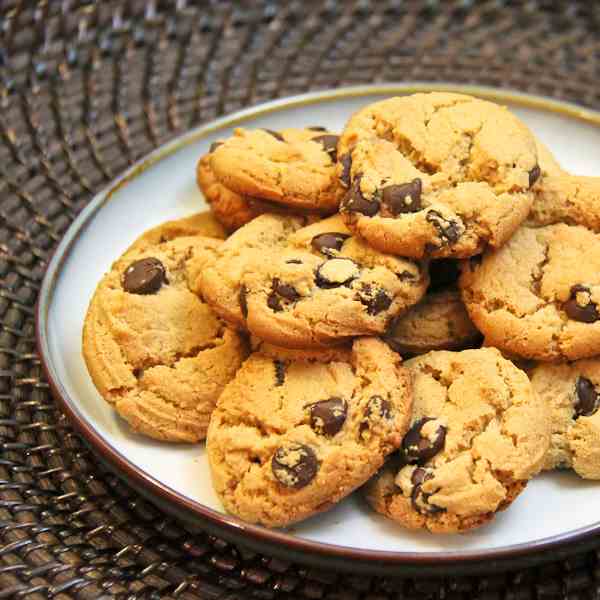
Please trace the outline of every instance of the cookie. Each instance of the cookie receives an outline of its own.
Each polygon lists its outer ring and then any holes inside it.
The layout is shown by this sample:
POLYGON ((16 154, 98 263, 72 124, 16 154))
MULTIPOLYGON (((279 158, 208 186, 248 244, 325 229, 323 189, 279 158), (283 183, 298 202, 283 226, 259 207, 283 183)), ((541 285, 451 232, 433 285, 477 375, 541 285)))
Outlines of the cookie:
POLYGON ((432 352, 406 362, 412 374, 414 395, 412 424, 404 439, 396 460, 385 467, 365 488, 367 500, 376 511, 410 529, 425 529, 438 533, 451 533, 475 528, 491 520, 497 511, 505 509, 541 469, 550 442, 550 420, 545 403, 534 392, 527 376, 492 347, 458 352, 432 352))
MULTIPOLYGON (((231 380, 247 354, 246 344, 240 335, 226 326, 200 298, 189 290, 190 281, 195 281, 204 261, 215 252, 221 241, 199 236, 187 236, 160 243, 134 247, 117 260, 99 284, 88 309, 84 325, 82 346, 84 358, 92 380, 100 393, 128 423, 132 430, 159 440, 178 442, 197 442, 205 437, 210 415, 223 388, 231 380)), ((164 229, 169 236, 170 224, 164 229)))
POLYGON ((339 207, 349 227, 374 247, 388 253, 418 258, 426 256, 465 258, 479 253, 487 246, 500 247, 526 218, 533 202, 532 187, 540 176, 535 139, 526 127, 504 107, 465 95, 435 92, 387 99, 367 106, 352 117, 341 135, 338 147, 338 174, 347 191, 339 207))
POLYGON ((270 251, 245 272, 243 280, 247 313, 246 325, 251 333, 276 345, 291 348, 309 348, 339 343, 353 336, 383 333, 393 317, 405 311, 421 299, 428 286, 427 268, 425 264, 384 254, 370 247, 346 229, 338 215, 297 231, 289 236, 287 245, 270 251))
POLYGON ((370 478, 384 462, 385 457, 398 447, 410 419, 412 395, 409 375, 396 354, 375 337, 355 340, 351 349, 338 349, 334 357, 329 349, 321 359, 316 352, 308 359, 286 357, 278 360, 267 354, 253 353, 225 389, 213 414, 207 438, 207 450, 214 487, 226 510, 247 522, 279 527, 296 522, 328 509, 370 478))
POLYGON ((264 212, 252 206, 250 199, 227 188, 216 179, 210 166, 210 154, 206 154, 197 162, 196 175, 197 185, 209 204, 215 216, 227 230, 234 231, 264 212))
POLYGON ((571 468, 584 479, 600 480, 600 401, 600 360, 596 358, 560 364, 540 364, 532 371, 531 380, 534 391, 547 403, 550 411, 552 433, 550 448, 546 456, 544 469, 571 468))
POLYGON ((600 339, 600 236, 581 226, 562 224, 540 227, 523 226, 504 247, 465 263, 460 280, 462 296, 472 321, 485 336, 487 343, 525 358, 544 361, 573 360, 599 354, 600 339))
POLYGON ((553 224, 562 222, 584 226, 596 232, 600 232, 600 177, 592 177, 566 175, 551 176, 544 178, 535 189, 535 198, 529 218, 530 224, 541 225, 553 224))
POLYGON ((168 221, 146 231, 134 241, 127 251, 136 248, 140 249, 146 247, 162 243, 179 237, 192 236, 202 236, 222 240, 226 238, 227 234, 225 230, 221 224, 210 211, 203 211, 180 219, 168 221))
POLYGON ((269 201, 292 208, 318 212, 322 214, 331 214, 337 210, 342 190, 338 184, 336 174, 336 148, 338 137, 326 131, 290 128, 279 131, 235 129, 233 136, 219 144, 210 154, 210 166, 217 181, 237 194, 269 201))
POLYGON ((545 177, 554 176, 567 175, 567 172, 563 169, 547 146, 540 141, 536 136, 535 140, 539 166, 541 171, 541 176, 535 184, 534 189, 542 183, 545 177))
POLYGON ((244 329, 247 312, 246 290, 242 283, 247 270, 256 262, 261 262, 273 248, 285 246, 290 235, 306 223, 305 219, 298 217, 287 217, 279 215, 266 214, 260 216, 236 231, 218 248, 215 259, 200 269, 201 274, 194 286, 194 290, 198 292, 219 316, 238 328, 244 329))
POLYGON ((405 357, 415 356, 434 350, 459 350, 481 344, 481 335, 471 321, 457 289, 429 292, 421 302, 410 308, 407 312, 393 320, 385 334, 384 339, 390 347, 405 357))

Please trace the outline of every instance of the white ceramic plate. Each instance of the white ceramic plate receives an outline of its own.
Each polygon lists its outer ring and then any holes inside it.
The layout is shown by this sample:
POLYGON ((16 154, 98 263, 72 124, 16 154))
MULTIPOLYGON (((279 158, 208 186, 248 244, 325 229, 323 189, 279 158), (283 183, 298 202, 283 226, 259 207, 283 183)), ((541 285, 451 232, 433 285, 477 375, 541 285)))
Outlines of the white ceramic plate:
POLYGON ((187 216, 206 207, 195 183, 195 162, 217 138, 228 136, 236 125, 274 129, 318 125, 339 132, 350 115, 363 105, 391 95, 441 88, 476 94, 508 105, 550 148, 564 168, 576 174, 597 175, 600 162, 600 114, 539 98, 488 89, 450 86, 389 85, 376 87, 352 88, 285 99, 237 113, 189 133, 153 153, 97 197, 72 225, 51 262, 40 297, 38 337, 42 356, 55 393, 86 438, 105 458, 135 485, 187 519, 251 542, 278 544, 280 550, 294 550, 308 557, 317 555, 399 565, 481 561, 487 558, 503 559, 518 554, 562 545, 600 530, 597 511, 600 485, 583 481, 569 473, 544 474, 531 483, 510 509, 498 516, 492 524, 467 534, 443 536, 424 533, 411 533, 371 512, 357 494, 328 512, 277 534, 222 516, 223 509, 212 488, 204 445, 166 445, 135 435, 98 394, 86 370, 81 351, 81 333, 86 308, 98 281, 116 258, 141 232, 166 220, 187 216))

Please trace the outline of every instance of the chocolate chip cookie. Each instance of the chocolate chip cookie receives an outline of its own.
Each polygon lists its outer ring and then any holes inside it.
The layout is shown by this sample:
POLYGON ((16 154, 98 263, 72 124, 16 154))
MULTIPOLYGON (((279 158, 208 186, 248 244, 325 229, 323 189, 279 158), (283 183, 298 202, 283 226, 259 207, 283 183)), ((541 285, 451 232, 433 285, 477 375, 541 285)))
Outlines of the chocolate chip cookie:
POLYGON ((545 402, 534 393, 527 376, 492 347, 458 352, 432 352, 406 362, 413 377, 414 400, 412 425, 404 437, 398 456, 377 475, 365 488, 367 500, 375 510, 411 529, 424 528, 436 533, 450 533, 475 528, 491 520, 497 511, 507 508, 542 466, 550 442, 550 420, 545 402))
POLYGON ((352 117, 343 132, 338 145, 338 174, 341 183, 347 190, 340 207, 349 227, 381 251, 409 257, 467 257, 480 253, 485 246, 500 247, 527 217, 533 201, 532 188, 540 176, 535 139, 526 127, 504 107, 465 95, 436 92, 388 99, 367 106, 352 117))
MULTIPOLYGON (((205 437, 210 415, 221 391, 232 378, 247 354, 246 344, 240 336, 216 316, 206 303, 190 290, 190 282, 195 281, 204 263, 216 251, 221 241, 199 236, 176 237, 167 241, 147 244, 161 231, 154 230, 144 241, 134 246, 115 262, 98 286, 88 309, 83 329, 83 355, 91 377, 99 392, 129 424, 133 430, 159 440, 179 442, 197 442, 205 437)), ((173 229, 168 223, 164 230, 165 237, 171 237, 173 229)))
POLYGON ((216 180, 228 189, 238 194, 269 201, 292 208, 318 212, 322 214, 331 214, 337 210, 342 191, 336 177, 336 152, 338 136, 325 131, 289 128, 280 131, 235 129, 233 136, 216 146, 209 156, 209 163, 216 180))
POLYGON ((454 289, 428 292, 423 300, 392 321, 385 334, 384 339, 390 347, 405 357, 415 356, 434 350, 460 350, 480 344, 482 336, 472 323, 461 299, 459 291, 454 289))
POLYGON ((486 343, 525 358, 545 361, 568 360, 590 357, 598 354, 600 345, 600 235, 584 227, 562 223, 540 227, 522 226, 507 244, 499 250, 488 252, 465 263, 460 281, 463 299, 472 320, 486 338, 486 343))
POLYGON ((424 294, 428 284, 427 269, 425 264, 384 254, 370 247, 346 229, 338 215, 297 231, 289 237, 287 245, 267 253, 246 272, 243 278, 245 304, 247 311, 246 324, 251 333, 274 344, 291 348, 306 348, 339 343, 353 336, 383 333, 391 318, 403 312, 418 301, 424 294))
POLYGON ((582 478, 600 480, 600 389, 600 359, 587 359, 570 363, 554 364, 541 364, 534 369, 531 375, 531 381, 535 392, 549 405, 552 433, 550 448, 546 456, 544 469, 571 468, 582 478))
POLYGON ((378 470, 388 454, 398 447, 410 419, 412 396, 410 378, 399 357, 375 337, 355 340, 351 349, 339 349, 334 357, 331 350, 325 351, 322 361, 315 352, 310 359, 275 359, 268 354, 254 353, 239 370, 233 382, 226 387, 212 416, 207 439, 207 448, 213 484, 226 510, 248 522, 274 527, 284 526, 328 509, 361 485, 378 470))

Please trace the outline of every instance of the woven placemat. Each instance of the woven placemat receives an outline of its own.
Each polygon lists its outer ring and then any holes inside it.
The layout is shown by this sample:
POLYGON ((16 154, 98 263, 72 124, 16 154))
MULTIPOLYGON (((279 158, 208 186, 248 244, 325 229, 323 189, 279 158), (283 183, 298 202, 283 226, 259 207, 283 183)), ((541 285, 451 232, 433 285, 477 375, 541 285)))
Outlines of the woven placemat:
POLYGON ((382 81, 444 81, 486 84, 553 96, 599 109, 600 3, 593 1, 413 1, 409 0, 369 1, 228 2, 152 1, 1 0, 0 5, 0 509, 0 598, 123 598, 388 600, 405 598, 494 599, 599 598, 600 554, 588 551, 542 567, 475 577, 389 579, 322 572, 241 550, 209 535, 190 532, 142 499, 99 465, 54 404, 42 373, 34 339, 34 306, 48 257, 70 223, 92 196, 137 159, 186 129, 236 109, 274 98, 316 89, 382 81))

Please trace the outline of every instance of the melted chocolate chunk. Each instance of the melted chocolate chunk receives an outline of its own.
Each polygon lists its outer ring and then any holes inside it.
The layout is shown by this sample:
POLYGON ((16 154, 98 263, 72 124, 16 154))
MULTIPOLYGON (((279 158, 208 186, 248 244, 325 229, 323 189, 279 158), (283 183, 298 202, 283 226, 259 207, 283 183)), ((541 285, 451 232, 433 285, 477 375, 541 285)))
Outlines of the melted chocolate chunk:
POLYGON ((401 451, 407 463, 412 464, 423 464, 433 457, 444 448, 447 428, 439 423, 431 437, 423 435, 423 428, 428 422, 435 421, 435 419, 424 417, 416 422, 409 430, 404 437, 401 448, 401 451))
POLYGON ((327 131, 327 129, 326 127, 318 126, 311 126, 306 128, 309 130, 314 131, 327 131))
POLYGON ((410 182, 403 184, 386 186, 382 191, 382 202, 393 216, 401 214, 417 212, 421 209, 421 203, 422 183, 420 179, 416 178, 410 182))
POLYGON ((276 312, 283 310, 283 306, 281 300, 282 299, 293 302, 297 300, 301 297, 293 286, 281 282, 278 278, 274 278, 272 284, 272 290, 267 299, 267 305, 276 312))
POLYGON ((326 400, 320 401, 310 405, 310 424, 313 430, 322 435, 333 436, 339 432, 343 426, 347 417, 347 411, 348 409, 346 401, 338 397, 333 397, 326 400))
POLYGON ((386 291, 380 288, 374 291, 370 284, 365 284, 357 295, 358 300, 367 307, 367 314, 374 316, 388 309, 392 303, 392 298, 388 295, 386 291))
POLYGON ((303 264, 301 260, 299 259, 288 259, 290 260, 286 260, 286 264, 303 264))
POLYGON ((339 136, 331 134, 326 134, 312 138, 311 142, 312 141, 320 143, 323 147, 324 151, 328 153, 334 163, 337 159, 337 147, 339 136))
POLYGON ((283 361, 275 360, 274 362, 276 382, 276 386, 283 386, 285 379, 285 372, 286 366, 283 361))
POLYGON ((309 484, 315 477, 319 468, 317 457, 313 449, 306 445, 298 443, 289 443, 288 445, 278 448, 273 457, 271 463, 271 468, 274 476, 284 486, 295 489, 299 489, 309 484))
POLYGON ((574 419, 576 419, 582 416, 591 416, 599 409, 599 396, 594 385, 589 379, 580 376, 577 380, 576 385, 576 395, 577 397, 574 405, 575 413, 574 419))
POLYGON ((210 145, 209 152, 209 153, 213 153, 219 146, 223 145, 223 142, 220 142, 216 141, 218 142, 214 142, 210 145))
POLYGON ((541 170, 538 164, 529 172, 529 187, 531 188, 536 182, 539 178, 541 174, 541 170))
POLYGON ((328 256, 333 254, 333 251, 340 251, 345 241, 351 235, 337 232, 326 232, 318 235, 312 238, 311 245, 314 250, 328 256))
POLYGON ((280 141, 285 142, 285 140, 283 136, 278 132, 273 130, 268 129, 264 129, 264 130, 275 138, 280 141))
POLYGON ((128 268, 124 272, 122 285, 124 290, 129 293, 144 295, 157 293, 163 283, 167 283, 166 272, 163 264, 158 259, 151 257, 147 257, 136 261, 130 264, 128 268))
POLYGON ((411 502, 414 509, 421 514, 436 514, 444 511, 445 510, 429 502, 429 499, 432 494, 425 494, 422 489, 422 486, 424 482, 433 478, 433 474, 425 469, 421 468, 416 468, 412 475, 411 480, 413 487, 411 495, 411 502))
POLYGON ((238 298, 241 312, 244 319, 246 319, 248 315, 247 295, 248 291, 246 285, 241 285, 239 292, 238 298))
POLYGON ((340 157, 340 162, 342 166, 342 172, 339 179, 342 185, 347 189, 350 187, 350 178, 352 161, 351 154, 348 152, 340 157))
POLYGON ((329 289, 346 285, 358 277, 360 273, 358 265, 349 258, 331 258, 320 265, 317 270, 315 276, 315 282, 317 286, 323 289, 329 289))
POLYGON ((571 288, 571 297, 563 306, 564 310, 569 318, 576 321, 587 323, 593 323, 600 319, 600 313, 598 313, 597 306, 591 299, 591 291, 588 287, 578 284, 571 288))
POLYGON ((362 194, 360 188, 360 179, 358 176, 352 184, 351 188, 346 193, 341 204, 341 210, 345 212, 356 212, 371 217, 378 213, 380 206, 379 202, 376 200, 367 200, 362 194))
POLYGON ((390 419, 392 415, 392 406, 390 402, 379 395, 373 395, 369 400, 366 408, 365 415, 368 420, 390 419))
POLYGON ((461 235, 461 230, 459 224, 455 221, 444 218, 438 211, 430 210, 426 217, 427 222, 433 224, 442 240, 447 243, 452 244, 457 242, 461 235))

